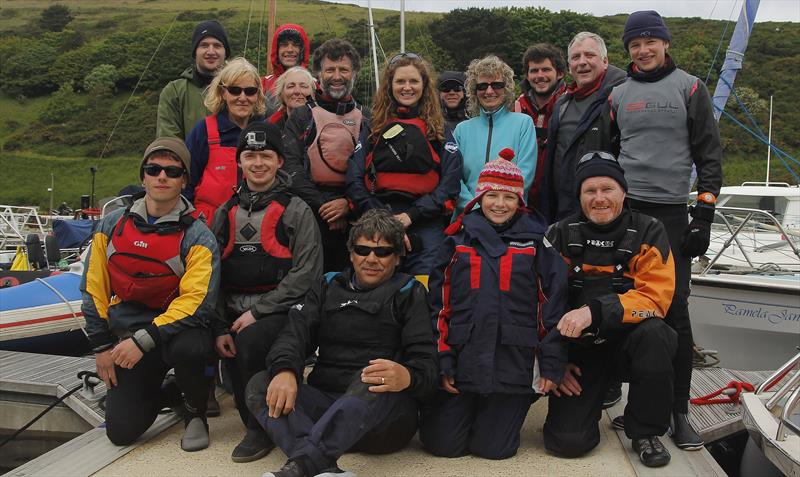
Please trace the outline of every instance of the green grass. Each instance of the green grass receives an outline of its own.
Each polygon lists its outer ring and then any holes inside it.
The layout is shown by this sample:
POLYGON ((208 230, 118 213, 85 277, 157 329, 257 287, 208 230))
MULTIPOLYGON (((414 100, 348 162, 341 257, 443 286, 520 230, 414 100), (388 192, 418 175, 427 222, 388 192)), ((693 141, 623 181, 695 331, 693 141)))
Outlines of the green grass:
POLYGON ((0 119, 0 150, 5 142, 5 139, 15 131, 25 127, 35 120, 48 101, 47 97, 32 98, 19 101, 3 93, 0 93, 0 109, 3 113, 0 119))

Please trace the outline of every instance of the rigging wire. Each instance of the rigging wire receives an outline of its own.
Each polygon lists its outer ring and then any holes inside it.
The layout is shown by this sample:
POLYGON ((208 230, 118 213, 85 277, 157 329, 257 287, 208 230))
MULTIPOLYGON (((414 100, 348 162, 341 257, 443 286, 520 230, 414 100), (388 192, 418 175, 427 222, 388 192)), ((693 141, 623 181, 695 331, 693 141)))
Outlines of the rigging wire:
POLYGON ((144 76, 148 70, 150 65, 160 49, 169 33, 170 33, 180 13, 179 11, 173 19, 168 28, 166 33, 162 37, 158 45, 148 61, 138 80, 126 102, 105 143, 98 158, 98 160, 103 158, 107 150, 111 140, 127 109, 138 88, 140 85, 144 76))
POLYGON ((267 2, 269 0, 265 0, 262 6, 258 35, 258 39, 257 62, 256 67, 259 72, 261 71, 260 66, 260 61, 262 57, 262 37, 264 30, 264 18, 267 2))
POLYGON ((246 32, 243 50, 242 56, 246 58, 248 40, 252 17, 253 3, 254 0, 250 0, 248 15, 248 19, 246 32))
MULTIPOLYGON (((712 72, 717 60, 719 53, 724 42, 725 36, 732 21, 733 14, 736 6, 738 2, 734 2, 733 6, 729 14, 728 20, 725 25, 712 61, 709 67, 704 83, 707 84, 710 78, 712 72)), ((714 7, 716 9, 716 2, 714 7)), ((712 13, 713 15, 713 8, 712 13)))

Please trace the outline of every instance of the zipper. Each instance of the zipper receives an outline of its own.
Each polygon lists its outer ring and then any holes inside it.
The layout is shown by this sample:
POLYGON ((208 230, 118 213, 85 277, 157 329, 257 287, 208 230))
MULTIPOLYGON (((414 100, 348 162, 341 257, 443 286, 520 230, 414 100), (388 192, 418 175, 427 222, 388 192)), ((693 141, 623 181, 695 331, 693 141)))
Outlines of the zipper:
POLYGON ((490 152, 492 140, 493 122, 493 113, 488 115, 489 123, 488 135, 487 144, 485 155, 485 163, 488 163, 490 159, 490 152))

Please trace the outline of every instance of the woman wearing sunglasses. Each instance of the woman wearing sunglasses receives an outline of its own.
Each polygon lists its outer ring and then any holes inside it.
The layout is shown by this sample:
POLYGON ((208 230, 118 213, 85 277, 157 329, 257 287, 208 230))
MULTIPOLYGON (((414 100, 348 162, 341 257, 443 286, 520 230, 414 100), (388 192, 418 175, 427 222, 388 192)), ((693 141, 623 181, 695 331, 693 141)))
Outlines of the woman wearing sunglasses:
POLYGON ((512 162, 514 151, 503 149, 498 159, 489 162, 482 168, 477 181, 476 194, 459 217, 446 231, 448 235, 440 249, 430 277, 429 302, 433 313, 440 367, 440 390, 431 406, 424 410, 420 437, 426 450, 438 456, 457 457, 470 453, 487 459, 506 459, 516 453, 520 443, 520 430, 530 406, 538 396, 554 389, 562 377, 566 363, 566 353, 556 326, 566 309, 567 269, 559 254, 542 239, 547 225, 542 216, 525 208, 522 171, 512 162))
POLYGON ((401 53, 392 58, 383 71, 379 89, 375 97, 370 127, 362 130, 360 142, 350 160, 347 172, 346 194, 355 205, 358 213, 377 208, 389 208, 406 229, 405 244, 408 252, 401 271, 416 275, 428 275, 439 245, 443 240, 443 230, 452 212, 454 200, 458 196, 462 159, 452 135, 445 128, 435 81, 431 68, 421 57, 413 53, 401 53))
POLYGON ((239 57, 229 61, 206 89, 204 103, 211 114, 195 125, 186 140, 186 144, 191 154, 191 172, 188 185, 184 194, 205 217, 206 222, 210 223, 216 209, 230 198, 238 182, 238 170, 235 159, 237 142, 240 133, 251 121, 264 121, 265 99, 257 69, 244 58, 239 57))
POLYGON ((511 147, 516 153, 515 163, 521 169, 524 179, 526 197, 535 175, 537 152, 535 127, 530 117, 524 114, 512 112, 515 95, 512 69, 496 56, 491 55, 480 59, 473 60, 468 67, 466 85, 468 120, 457 125, 454 135, 463 157, 463 169, 461 189, 457 205, 457 213, 461 212, 467 204, 474 198, 477 179, 484 165, 497 156, 500 150, 511 147))
POLYGON ((301 66, 296 66, 288 69, 279 77, 275 83, 275 96, 270 100, 276 102, 278 108, 276 112, 269 116, 268 122, 275 125, 282 131, 289 116, 295 108, 305 105, 308 97, 313 95, 316 83, 311 73, 305 68, 301 66))

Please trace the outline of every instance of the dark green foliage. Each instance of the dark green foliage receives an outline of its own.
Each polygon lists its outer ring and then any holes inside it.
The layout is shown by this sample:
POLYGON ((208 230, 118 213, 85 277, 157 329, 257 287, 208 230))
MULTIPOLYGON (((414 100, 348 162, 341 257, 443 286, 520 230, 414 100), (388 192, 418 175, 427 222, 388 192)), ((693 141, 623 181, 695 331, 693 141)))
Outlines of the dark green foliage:
POLYGON ((39 21, 39 24, 43 30, 53 32, 60 32, 74 19, 68 7, 60 4, 54 4, 42 11, 39 21))

